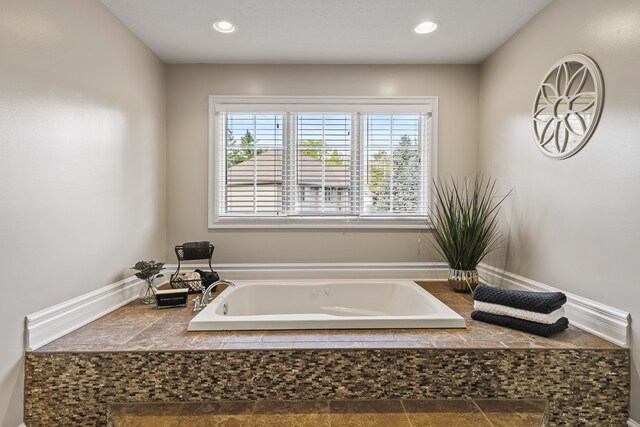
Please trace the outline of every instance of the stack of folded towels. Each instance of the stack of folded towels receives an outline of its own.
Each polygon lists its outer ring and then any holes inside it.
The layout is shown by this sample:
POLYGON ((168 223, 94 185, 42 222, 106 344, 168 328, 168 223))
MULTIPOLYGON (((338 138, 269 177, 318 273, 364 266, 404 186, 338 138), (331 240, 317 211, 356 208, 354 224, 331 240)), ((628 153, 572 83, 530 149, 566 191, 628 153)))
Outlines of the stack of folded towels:
POLYGON ((569 323, 564 314, 563 306, 566 302, 566 296, 560 292, 532 292, 516 290, 510 290, 484 285, 478 285, 474 292, 474 310, 471 314, 472 319, 499 325, 546 337, 550 336, 567 329, 569 323))

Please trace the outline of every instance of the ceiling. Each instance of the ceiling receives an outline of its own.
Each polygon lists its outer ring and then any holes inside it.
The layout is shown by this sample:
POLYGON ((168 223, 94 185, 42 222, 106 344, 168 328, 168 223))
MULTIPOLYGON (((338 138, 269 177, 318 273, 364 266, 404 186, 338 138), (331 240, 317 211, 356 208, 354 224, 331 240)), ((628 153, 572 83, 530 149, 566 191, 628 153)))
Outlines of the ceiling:
POLYGON ((254 63, 343 64, 373 63, 378 64, 467 63, 480 63, 552 0, 101 0, 119 19, 166 63, 254 63), (238 29, 234 34, 223 34, 213 31, 209 25, 212 19, 226 19, 236 24, 238 29), (436 32, 425 35, 416 35, 412 29, 423 20, 437 20, 441 26, 436 32))

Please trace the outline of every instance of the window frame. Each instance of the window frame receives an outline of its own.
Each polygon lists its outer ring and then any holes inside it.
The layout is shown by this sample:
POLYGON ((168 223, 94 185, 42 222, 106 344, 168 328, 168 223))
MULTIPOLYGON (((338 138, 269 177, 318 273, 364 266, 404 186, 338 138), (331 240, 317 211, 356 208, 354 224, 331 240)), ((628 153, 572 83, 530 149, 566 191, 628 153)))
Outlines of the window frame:
MULTIPOLYGON (((218 215, 219 191, 218 172, 226 159, 219 155, 218 139, 220 125, 217 112, 230 112, 232 108, 254 113, 265 112, 284 112, 304 113, 296 108, 312 106, 324 110, 328 113, 346 111, 352 113, 377 110, 381 113, 390 114, 398 114, 409 112, 417 113, 430 110, 431 115, 430 124, 426 131, 427 142, 424 153, 427 157, 428 167, 426 176, 427 186, 438 173, 438 96, 363 97, 343 96, 300 96, 292 97, 270 96, 225 96, 209 95, 208 182, 208 229, 250 229, 269 228, 302 229, 310 228, 339 229, 357 228, 364 229, 425 229, 432 228, 425 217, 374 217, 322 216, 273 217, 264 216, 230 217, 218 215)), ((433 205, 433 200, 429 197, 429 203, 433 205)))

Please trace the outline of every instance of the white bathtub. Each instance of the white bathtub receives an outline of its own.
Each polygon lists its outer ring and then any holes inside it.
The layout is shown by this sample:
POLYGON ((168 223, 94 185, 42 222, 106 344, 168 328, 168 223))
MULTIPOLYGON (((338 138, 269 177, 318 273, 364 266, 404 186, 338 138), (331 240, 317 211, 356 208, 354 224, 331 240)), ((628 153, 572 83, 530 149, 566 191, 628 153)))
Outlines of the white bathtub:
POLYGON ((465 328, 465 322, 462 317, 414 282, 402 280, 318 280, 314 281, 237 281, 237 286, 226 289, 189 322, 188 331, 306 329, 368 329, 391 328, 465 328))

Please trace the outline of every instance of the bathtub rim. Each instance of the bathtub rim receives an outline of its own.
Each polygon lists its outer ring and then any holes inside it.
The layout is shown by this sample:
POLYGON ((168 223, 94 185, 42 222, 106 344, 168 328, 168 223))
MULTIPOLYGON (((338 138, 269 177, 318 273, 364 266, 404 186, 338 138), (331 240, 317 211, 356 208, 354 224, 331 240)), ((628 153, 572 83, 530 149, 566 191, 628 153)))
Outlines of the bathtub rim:
POLYGON ((405 279, 314 279, 306 280, 296 279, 276 280, 245 280, 235 281, 237 287, 228 286, 207 306, 189 321, 188 330, 193 332, 220 331, 301 330, 338 330, 361 329, 433 329, 466 328, 466 322, 464 318, 431 293, 414 281, 405 279), (338 283, 345 284, 354 283, 381 284, 387 284, 391 283, 410 287, 418 292, 425 294, 438 309, 438 313, 433 315, 390 316, 334 316, 314 313, 230 316, 220 315, 215 313, 228 296, 240 288, 252 285, 285 285, 300 284, 311 287, 338 283), (259 323, 269 323, 269 327, 259 327, 259 323), (299 319, 291 319, 292 315, 299 319))

